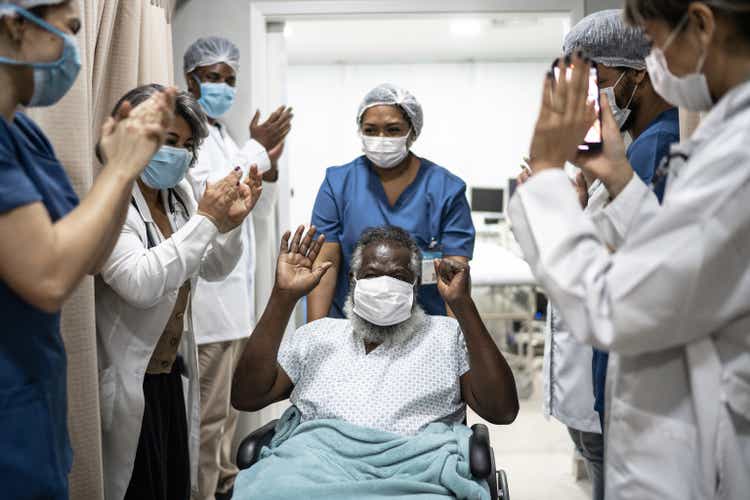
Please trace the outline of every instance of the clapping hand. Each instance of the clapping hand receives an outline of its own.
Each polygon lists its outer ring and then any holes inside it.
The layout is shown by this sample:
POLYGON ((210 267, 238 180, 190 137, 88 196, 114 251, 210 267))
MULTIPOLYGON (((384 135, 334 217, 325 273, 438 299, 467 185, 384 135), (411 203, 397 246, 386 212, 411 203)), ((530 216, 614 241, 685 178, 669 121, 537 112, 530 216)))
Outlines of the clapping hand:
POLYGON ((277 110, 273 112, 265 122, 260 123, 260 111, 257 110, 250 123, 250 136, 264 147, 269 154, 280 144, 282 143, 291 129, 291 123, 293 116, 292 109, 281 105, 277 110))
POLYGON ((444 300, 452 309, 464 302, 471 299, 470 290, 470 269, 468 264, 449 259, 434 259, 435 270, 438 277, 437 284, 438 290, 441 296, 444 300))
POLYGON ((284 295, 295 301, 306 295, 316 287, 328 269, 333 265, 329 262, 325 262, 313 268, 315 260, 325 240, 322 234, 315 239, 316 228, 312 225, 303 238, 304 226, 299 226, 290 242, 291 233, 287 231, 282 238, 279 257, 277 261, 276 280, 273 293, 284 295))
POLYGON ((255 206, 262 193, 262 181, 260 173, 259 175, 257 165, 252 165, 246 180, 237 184, 237 195, 229 208, 227 219, 230 225, 230 230, 240 225, 246 218, 255 206))

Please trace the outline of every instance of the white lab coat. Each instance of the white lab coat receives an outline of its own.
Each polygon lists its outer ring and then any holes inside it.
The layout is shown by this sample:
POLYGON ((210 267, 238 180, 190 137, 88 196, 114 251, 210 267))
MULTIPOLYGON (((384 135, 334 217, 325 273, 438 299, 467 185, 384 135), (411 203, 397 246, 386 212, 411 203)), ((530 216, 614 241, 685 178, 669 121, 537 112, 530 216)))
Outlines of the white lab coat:
POLYGON ((611 352, 607 386, 606 498, 611 499, 747 499, 750 487, 750 233, 750 81, 732 90, 715 106, 689 141, 672 148, 670 173, 663 205, 659 206, 654 194, 635 176, 621 194, 595 217, 617 252, 611 255, 597 238, 594 223, 578 210, 576 197, 561 171, 542 172, 520 188, 509 206, 515 233, 533 270, 579 339, 611 352))
MULTIPOLYGON (((195 214, 196 206, 189 183, 183 181, 175 188, 186 206, 187 214, 179 202, 175 204, 170 220, 174 234, 165 241, 153 220, 137 183, 133 189, 133 196, 138 208, 130 206, 119 240, 96 281, 96 313, 105 496, 106 500, 123 500, 132 474, 144 411, 143 381, 149 361, 171 315, 180 288, 189 278, 193 287, 198 275, 206 279, 222 279, 234 268, 242 252, 241 229, 221 235, 209 219, 195 214), (157 246, 147 250, 147 223, 152 237, 157 246)), ((199 439, 199 392, 197 354, 188 311, 186 315, 185 328, 180 348, 189 375, 183 378, 188 424, 192 487, 196 488, 199 439)))
MULTIPOLYGON (((577 340, 569 330, 557 308, 550 302, 547 312, 547 325, 545 333, 545 347, 542 378, 543 378, 544 396, 543 407, 545 415, 553 417, 568 427, 581 431, 595 433, 602 433, 599 415, 594 408, 595 400, 593 392, 592 365, 593 352, 592 347, 577 340)), ((589 201, 584 213, 589 214, 600 210, 609 199, 609 195, 601 182, 596 181, 589 191, 589 201)))
MULTIPOLYGON (((196 341, 199 345, 216 342, 223 342, 248 337, 254 328, 255 314, 255 233, 253 215, 265 216, 274 212, 276 198, 276 183, 263 183, 263 192, 252 212, 243 223, 244 252, 234 271, 221 282, 210 282, 199 278, 193 295, 192 310, 193 325, 196 341)), ((214 126, 209 125, 209 135, 200 147, 196 164, 187 174, 196 199, 201 200, 206 181, 215 182, 226 176, 238 165, 246 176, 252 164, 257 164, 260 172, 270 170, 270 160, 263 146, 251 138, 240 150, 223 125, 218 124, 214 126)))

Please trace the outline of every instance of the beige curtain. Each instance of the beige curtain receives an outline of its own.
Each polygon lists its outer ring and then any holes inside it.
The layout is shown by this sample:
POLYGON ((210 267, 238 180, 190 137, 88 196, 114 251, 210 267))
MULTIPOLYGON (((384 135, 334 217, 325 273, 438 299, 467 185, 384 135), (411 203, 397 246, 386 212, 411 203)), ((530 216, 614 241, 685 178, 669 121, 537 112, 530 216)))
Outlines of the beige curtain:
MULTIPOLYGON (((30 114, 47 134, 79 195, 83 197, 91 185, 97 168, 93 153, 101 124, 115 102, 128 90, 140 84, 155 82, 169 84, 173 82, 171 29, 168 24, 170 2, 162 0, 77 0, 84 27, 78 37, 82 61, 82 69, 74 89, 55 107, 29 110, 30 114)), ((69 428, 74 454, 74 462, 70 480, 71 500, 93 500, 103 498, 99 405, 98 396, 93 280, 87 277, 63 309, 62 331, 68 357, 69 428)))

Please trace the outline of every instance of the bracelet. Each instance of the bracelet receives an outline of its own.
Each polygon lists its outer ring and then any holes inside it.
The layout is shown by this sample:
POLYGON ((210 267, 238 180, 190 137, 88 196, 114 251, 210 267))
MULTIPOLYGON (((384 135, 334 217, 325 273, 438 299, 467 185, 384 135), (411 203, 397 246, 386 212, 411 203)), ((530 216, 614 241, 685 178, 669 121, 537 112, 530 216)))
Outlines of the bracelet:
POLYGON ((199 209, 196 213, 196 214, 204 217, 213 223, 217 229, 217 230, 221 231, 221 228, 217 220, 212 216, 200 210, 199 209))

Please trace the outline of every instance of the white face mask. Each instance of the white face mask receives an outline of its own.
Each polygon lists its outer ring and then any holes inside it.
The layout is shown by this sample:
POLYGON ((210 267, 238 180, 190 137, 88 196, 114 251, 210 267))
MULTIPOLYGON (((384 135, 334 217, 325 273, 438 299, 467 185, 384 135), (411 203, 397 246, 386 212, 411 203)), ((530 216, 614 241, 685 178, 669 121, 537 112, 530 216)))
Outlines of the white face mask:
POLYGON ((680 77, 673 74, 669 69, 664 52, 672 42, 678 33, 682 30, 688 19, 687 14, 669 36, 662 49, 656 47, 652 48, 651 53, 645 59, 652 85, 658 94, 671 104, 694 112, 707 111, 713 106, 713 102, 705 75, 701 73, 705 59, 705 52, 700 56, 697 66, 696 72, 680 77))
POLYGON ((393 168, 400 164, 404 158, 408 155, 409 150, 407 145, 411 132, 410 130, 405 136, 393 138, 388 137, 370 136, 361 135, 363 146, 363 151, 369 160, 380 168, 389 169, 393 168))
POLYGON ((622 130, 623 127, 631 113, 629 108, 637 89, 637 83, 625 107, 626 108, 621 108, 617 105, 614 91, 617 86, 624 76, 626 74, 623 72, 613 86, 602 88, 601 92, 607 96, 610 108, 620 130, 622 130))
POLYGON ((403 322, 410 318, 414 299, 414 285, 386 275, 379 277, 359 280, 355 280, 355 288, 353 298, 354 305, 353 312, 366 321, 379 326, 392 326, 403 322))

